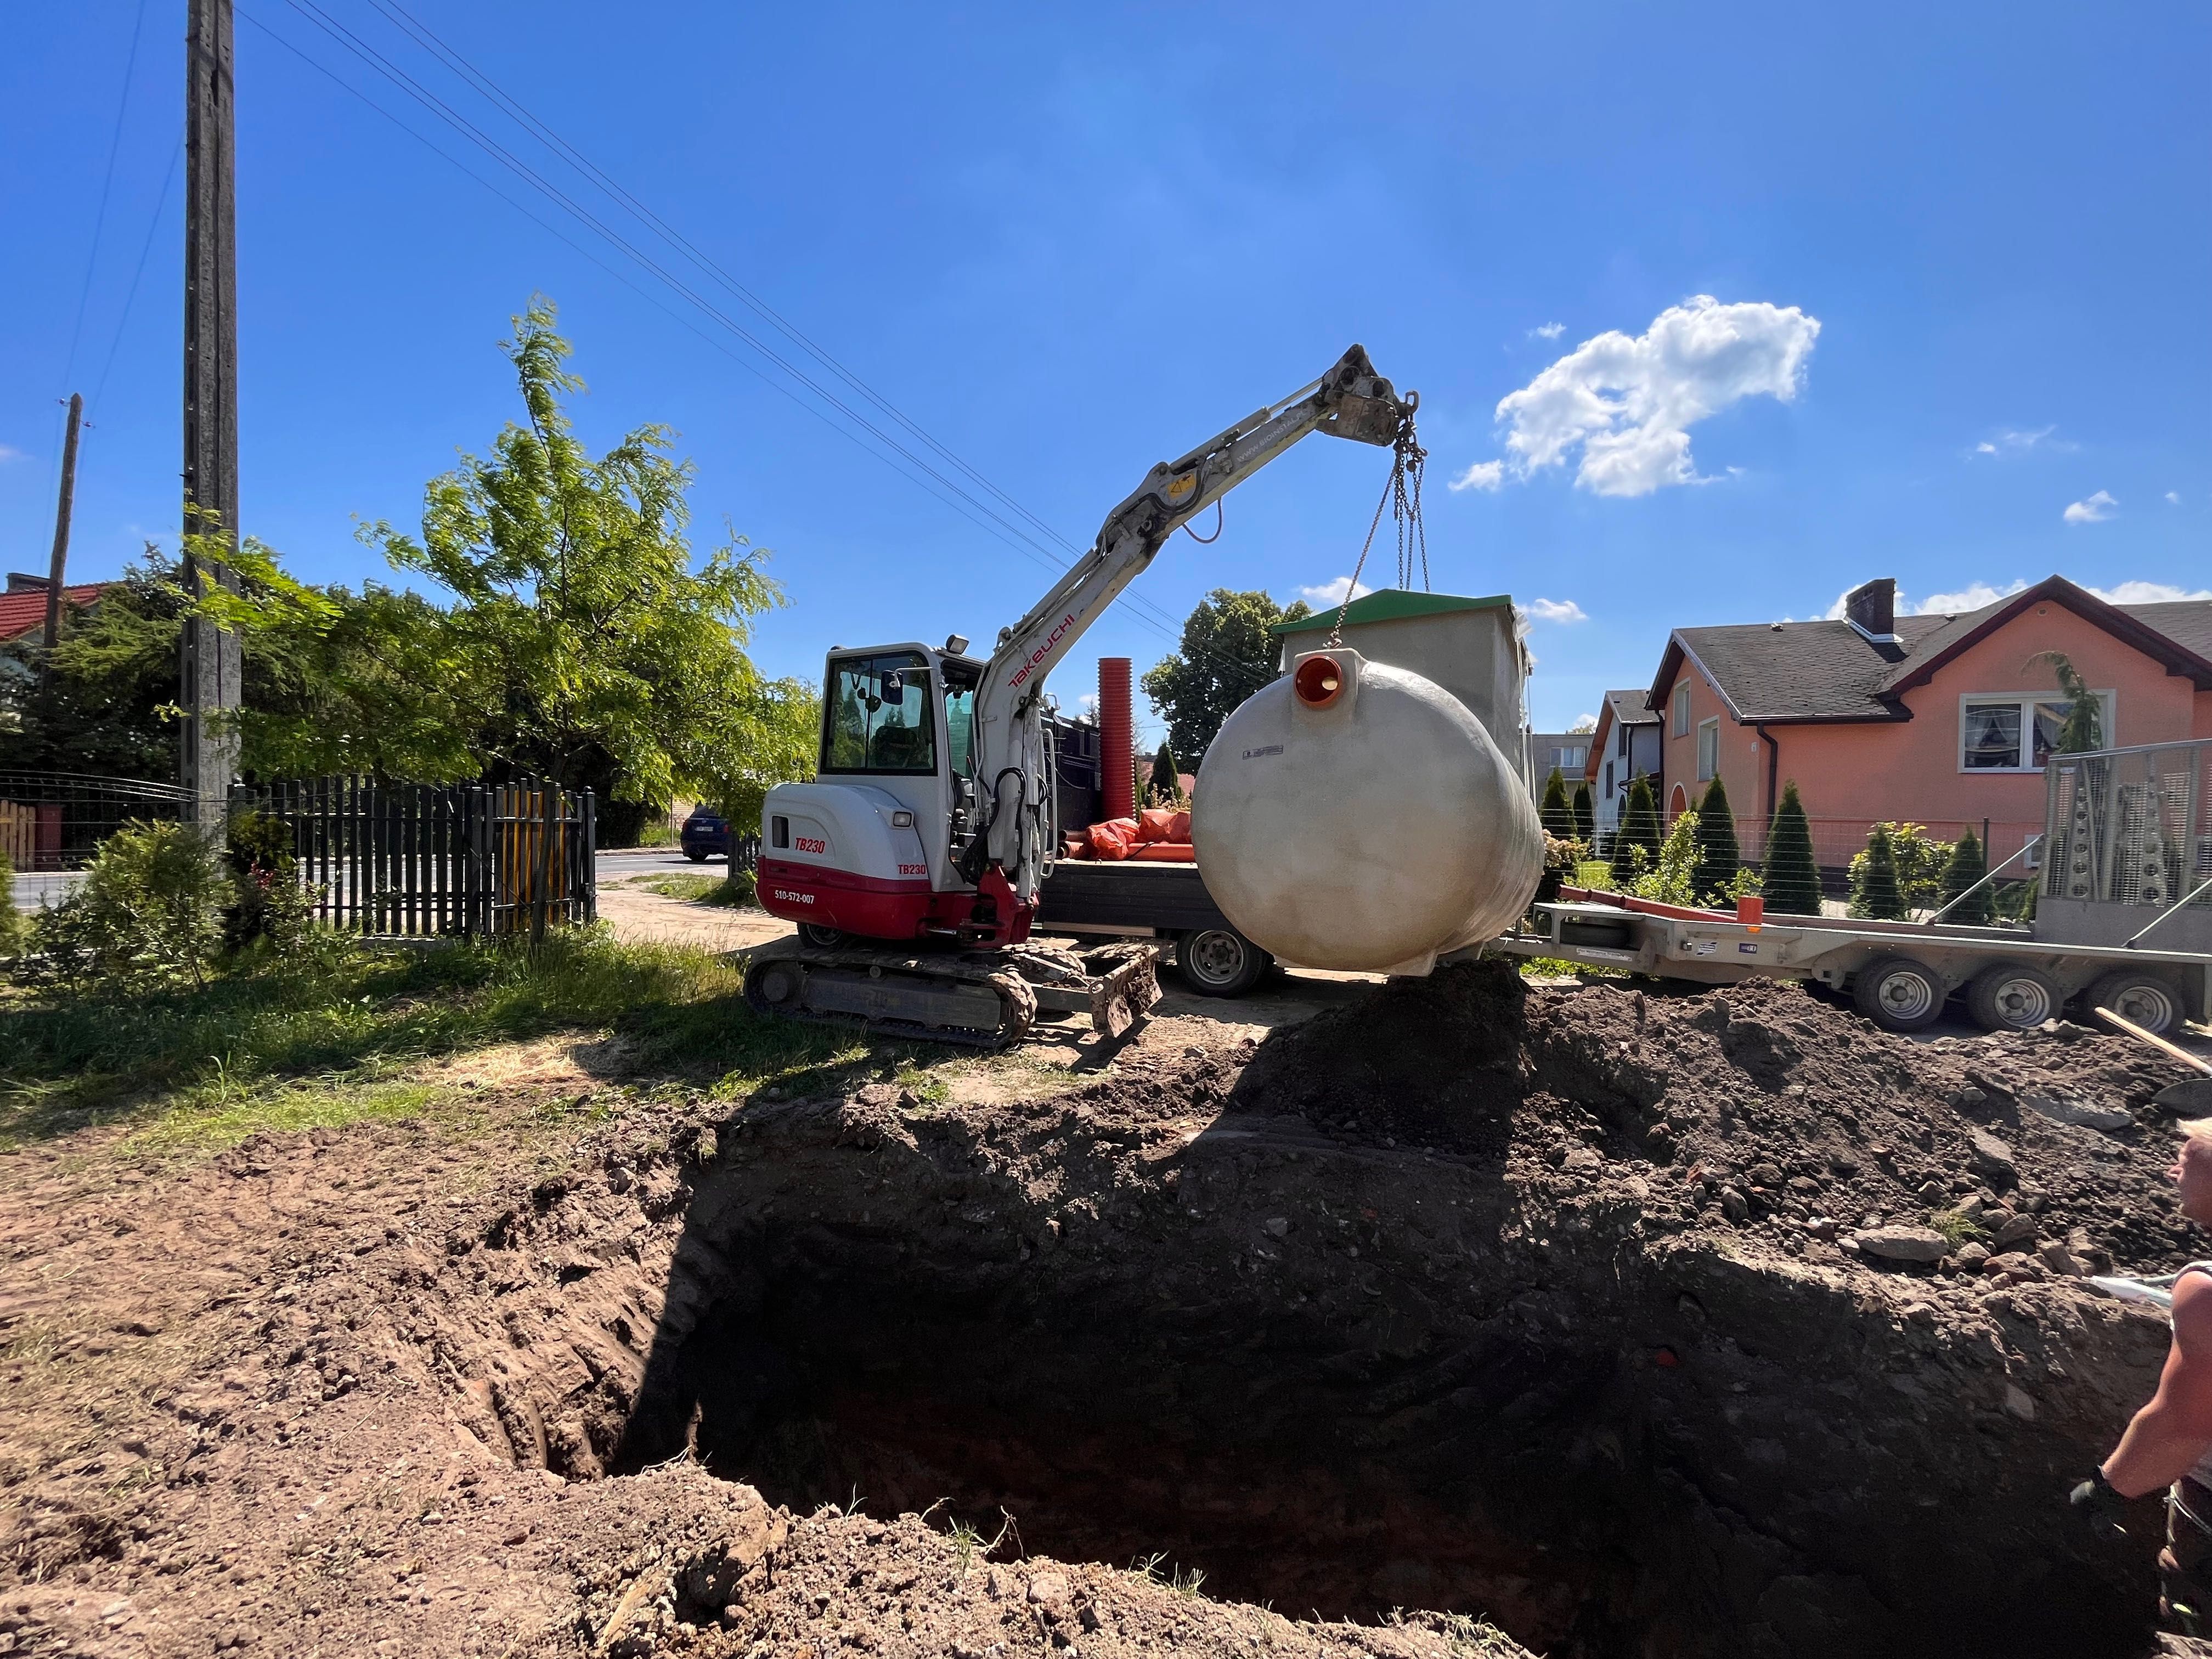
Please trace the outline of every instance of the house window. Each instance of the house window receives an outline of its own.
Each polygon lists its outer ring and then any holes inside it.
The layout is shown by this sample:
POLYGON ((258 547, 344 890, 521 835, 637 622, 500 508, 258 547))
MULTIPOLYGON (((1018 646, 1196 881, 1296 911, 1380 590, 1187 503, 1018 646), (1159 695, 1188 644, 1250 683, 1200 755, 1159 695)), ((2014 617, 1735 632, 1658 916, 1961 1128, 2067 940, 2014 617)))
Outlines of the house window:
MULTIPOLYGON (((2063 699, 2016 694, 1972 694, 1961 698, 1959 770, 1982 772, 2031 772, 2041 770, 2055 750, 2066 720, 2068 704, 2063 699)), ((2109 748, 2114 742, 2116 693, 2098 691, 2100 742, 2109 748)))
POLYGON ((1674 694, 1674 736, 1686 735, 1689 732, 1691 686, 1686 682, 1675 687, 1674 694))
POLYGON ((1619 727, 1617 746, 1617 753, 1620 758, 1626 759, 1629 757, 1632 735, 1632 729, 1625 724, 1619 727))
POLYGON ((1612 799, 1614 792, 1614 762, 1608 760, 1606 764, 1604 773, 1604 786, 1605 796, 1608 800, 1612 799))
POLYGON ((1698 727, 1697 756, 1697 775, 1699 781, 1707 781, 1713 778, 1717 770, 1719 722, 1717 717, 1702 721, 1698 727))

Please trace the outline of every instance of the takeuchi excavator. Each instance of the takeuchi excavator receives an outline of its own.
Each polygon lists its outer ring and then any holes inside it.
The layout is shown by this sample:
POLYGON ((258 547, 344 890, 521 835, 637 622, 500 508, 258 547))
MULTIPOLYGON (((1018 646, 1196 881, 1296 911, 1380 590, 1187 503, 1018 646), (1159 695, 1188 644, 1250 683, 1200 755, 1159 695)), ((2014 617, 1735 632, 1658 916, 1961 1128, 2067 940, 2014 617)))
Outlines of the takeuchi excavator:
POLYGON ((1158 1000, 1156 944, 1113 945, 1081 955, 1029 942, 1042 882, 1058 844, 1053 759, 1043 701, 1048 674, 1177 529, 1311 432, 1407 451, 1419 395, 1398 395, 1356 344, 1317 381, 1236 423, 1176 460, 1160 463, 1107 518, 1094 544, 1032 611, 1001 633, 988 661, 969 655, 966 639, 833 648, 827 659, 817 778, 771 788, 764 804, 757 894, 764 909, 798 923, 797 938, 756 951, 745 975, 748 1002, 761 1012, 861 1027, 882 1034, 995 1048, 1020 1038, 1036 1019, 1088 1015, 1097 1030, 1117 1036, 1158 1000))

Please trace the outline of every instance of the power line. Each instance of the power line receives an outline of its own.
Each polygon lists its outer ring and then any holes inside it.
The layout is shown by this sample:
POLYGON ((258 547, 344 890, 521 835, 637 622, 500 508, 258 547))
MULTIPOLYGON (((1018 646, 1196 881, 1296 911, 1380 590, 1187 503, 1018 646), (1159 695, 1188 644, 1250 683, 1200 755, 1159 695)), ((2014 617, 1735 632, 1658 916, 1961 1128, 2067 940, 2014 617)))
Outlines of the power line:
POLYGON ((123 123, 129 106, 130 89, 146 9, 146 0, 140 0, 126 59, 126 64, 95 222, 94 232, 65 363, 64 383, 73 375, 75 355, 78 347, 101 241, 111 194, 123 123))
POLYGON ((96 409, 112 370, 151 250, 163 219, 169 192, 184 147, 181 138, 173 149, 157 201, 109 349, 92 398, 88 404, 88 411, 96 409))

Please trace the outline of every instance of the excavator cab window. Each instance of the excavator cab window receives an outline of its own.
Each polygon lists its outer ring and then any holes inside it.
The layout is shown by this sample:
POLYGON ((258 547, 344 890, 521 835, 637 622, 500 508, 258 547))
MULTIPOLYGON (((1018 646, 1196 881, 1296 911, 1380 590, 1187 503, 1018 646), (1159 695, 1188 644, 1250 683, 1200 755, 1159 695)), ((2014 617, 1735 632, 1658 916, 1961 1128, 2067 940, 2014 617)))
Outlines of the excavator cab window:
POLYGON ((975 697, 981 675, 975 669, 947 660, 942 665, 948 759, 954 776, 964 778, 970 774, 975 697))
POLYGON ((821 774, 932 774, 937 769, 934 717, 927 660, 915 653, 831 658, 825 692, 821 774))

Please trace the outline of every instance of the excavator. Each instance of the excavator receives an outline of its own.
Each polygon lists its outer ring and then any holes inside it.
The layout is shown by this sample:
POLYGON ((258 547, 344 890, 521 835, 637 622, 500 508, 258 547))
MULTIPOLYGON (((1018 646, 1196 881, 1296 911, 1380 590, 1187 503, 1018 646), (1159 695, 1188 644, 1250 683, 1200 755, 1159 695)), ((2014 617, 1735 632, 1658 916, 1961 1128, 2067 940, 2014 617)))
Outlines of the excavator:
POLYGON ((827 658, 818 774, 812 782, 776 785, 766 795, 756 890, 764 909, 797 923, 796 937, 756 951, 744 981, 749 1004, 761 1013, 857 1027, 874 1033, 995 1048, 1020 1039, 1036 1023, 1088 1014, 1095 1029, 1118 1036, 1158 1000, 1157 944, 1115 944, 1079 955, 1030 941, 1041 884, 1059 843, 1045 683, 1094 621, 1150 563, 1173 532, 1311 432, 1407 452, 1419 394, 1398 395, 1356 343, 1318 380, 1238 422, 1176 459, 1160 463, 1107 517, 1093 545, 981 661, 957 634, 939 647, 915 641, 832 649, 827 658))

